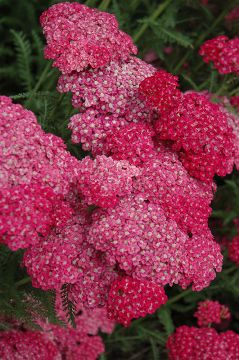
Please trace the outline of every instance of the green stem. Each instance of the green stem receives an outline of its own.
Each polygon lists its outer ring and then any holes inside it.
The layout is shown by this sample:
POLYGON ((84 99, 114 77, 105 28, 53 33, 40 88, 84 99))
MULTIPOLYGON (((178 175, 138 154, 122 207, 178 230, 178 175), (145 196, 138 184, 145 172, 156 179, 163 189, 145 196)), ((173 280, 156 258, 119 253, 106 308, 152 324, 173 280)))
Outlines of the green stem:
POLYGON ((42 83, 45 79, 46 76, 50 69, 52 64, 50 63, 52 62, 48 62, 48 63, 45 67, 42 73, 35 86, 32 92, 34 93, 35 92, 38 90, 42 83))
POLYGON ((18 287, 26 284, 31 282, 31 277, 28 277, 24 278, 15 283, 15 287, 18 287))
POLYGON ((237 87, 237 88, 233 90, 230 92, 230 96, 237 95, 239 96, 239 87, 237 87))
POLYGON ((237 266, 233 266, 229 268, 222 271, 222 274, 226 274, 227 275, 234 271, 238 270, 238 267, 237 266))
POLYGON ((102 1, 98 8, 100 9, 98 10, 106 11, 110 4, 111 0, 102 0, 102 1))
POLYGON ((166 304, 166 305, 171 304, 176 302, 182 298, 183 298, 192 292, 192 291, 190 288, 186 290, 177 295, 176 295, 168 300, 166 304))
POLYGON ((143 23, 142 25, 136 33, 132 38, 133 38, 134 42, 137 42, 139 39, 144 33, 147 29, 151 21, 155 21, 157 18, 166 8, 171 2, 173 0, 166 0, 166 1, 159 5, 157 8, 150 17, 149 16, 148 22, 143 23))

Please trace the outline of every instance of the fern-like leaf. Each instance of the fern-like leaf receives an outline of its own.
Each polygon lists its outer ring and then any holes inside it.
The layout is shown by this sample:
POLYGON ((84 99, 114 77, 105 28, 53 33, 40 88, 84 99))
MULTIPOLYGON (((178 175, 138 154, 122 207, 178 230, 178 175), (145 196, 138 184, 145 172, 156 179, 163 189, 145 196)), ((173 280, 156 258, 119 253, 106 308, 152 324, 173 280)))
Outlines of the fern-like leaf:
POLYGON ((61 289, 61 297, 63 308, 67 315, 67 318, 69 322, 74 328, 76 327, 75 320, 75 315, 76 309, 75 304, 71 301, 69 300, 69 296, 68 296, 70 284, 64 284, 61 289))
POLYGON ((178 31, 163 27, 164 26, 155 25, 151 24, 151 26, 157 38, 164 40, 166 42, 171 43, 175 43, 186 48, 190 47, 193 48, 192 44, 192 40, 186 35, 178 31))
POLYGON ((173 333, 175 328, 172 319, 170 310, 167 306, 163 306, 158 312, 158 315, 159 319, 165 330, 168 336, 173 333))
POLYGON ((21 81, 25 91, 30 91, 32 90, 32 84, 31 63, 31 45, 25 34, 22 32, 18 32, 14 30, 10 30, 13 37, 13 41, 16 52, 16 62, 18 74, 18 76, 21 81))

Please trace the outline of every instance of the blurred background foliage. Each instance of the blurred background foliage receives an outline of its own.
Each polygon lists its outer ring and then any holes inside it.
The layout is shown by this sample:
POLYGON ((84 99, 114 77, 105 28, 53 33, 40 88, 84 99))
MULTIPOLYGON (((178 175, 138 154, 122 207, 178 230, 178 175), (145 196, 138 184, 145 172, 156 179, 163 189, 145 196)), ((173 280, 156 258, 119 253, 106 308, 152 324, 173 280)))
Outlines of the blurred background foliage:
MULTIPOLYGON (((121 29, 130 34, 139 48, 139 56, 151 62, 157 67, 161 67, 179 76, 180 83, 183 90, 193 89, 197 91, 208 90, 213 93, 226 96, 239 95, 239 79, 231 74, 226 76, 221 75, 210 66, 204 63, 198 53, 199 46, 206 40, 222 34, 233 37, 239 34, 239 22, 229 24, 225 19, 226 15, 239 4, 239 0, 164 0, 88 0, 79 2, 115 14, 120 24, 121 29)), ((51 5, 61 1, 39 0, 0 0, 0 94, 11 96, 15 101, 19 102, 36 114, 39 122, 45 131, 53 133, 63 138, 72 154, 81 159, 84 155, 80 146, 71 143, 70 132, 67 128, 68 121, 75 111, 71 106, 70 95, 57 93, 56 86, 59 74, 43 56, 44 40, 39 23, 39 14, 51 5)), ((169 299, 168 303, 152 316, 134 321, 129 329, 118 326, 112 335, 104 337, 106 345, 106 353, 101 356, 101 360, 120 359, 136 360, 143 359, 166 359, 165 341, 178 325, 196 325, 196 320, 192 317, 198 302, 205 299, 216 299, 229 306, 232 312, 232 319, 230 328, 239 333, 239 269, 227 259, 227 252, 224 248, 224 268, 210 287, 199 293, 194 293, 189 289, 183 291, 176 287, 166 289, 169 299)), ((32 317, 32 312, 47 316, 53 323, 58 321, 54 312, 54 293, 41 291, 33 288, 21 264, 22 251, 13 253, 2 245, 0 251, 0 329, 4 330, 8 327, 2 319, 2 315, 10 319, 16 317, 31 326, 35 326, 32 317)), ((217 240, 231 239, 237 232, 233 221, 239 217, 239 181, 237 173, 232 174, 223 179, 216 179, 218 188, 213 205, 213 211, 210 221, 212 231, 217 240)))

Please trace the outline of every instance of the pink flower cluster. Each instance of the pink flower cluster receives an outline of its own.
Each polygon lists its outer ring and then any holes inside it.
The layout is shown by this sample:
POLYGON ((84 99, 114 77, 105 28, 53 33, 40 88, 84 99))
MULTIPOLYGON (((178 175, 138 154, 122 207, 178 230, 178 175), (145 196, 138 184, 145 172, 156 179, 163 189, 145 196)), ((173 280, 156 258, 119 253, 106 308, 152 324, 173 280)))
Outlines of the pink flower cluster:
POLYGON ((194 315, 197 319, 198 326, 201 327, 205 327, 210 326, 216 324, 220 324, 225 320, 230 320, 231 316, 229 308, 226 306, 221 304, 217 301, 206 300, 204 301, 199 303, 198 306, 197 310, 194 315))
POLYGON ((41 332, 25 331, 11 331, 0 331, 0 358, 3 360, 30 360, 34 359, 39 360, 62 360, 61 356, 55 344, 51 342, 47 335, 41 332))
POLYGON ((130 194, 132 190, 133 184, 132 178, 137 176, 139 172, 138 168, 129 164, 129 162, 124 160, 118 161, 113 160, 111 157, 101 156, 96 156, 95 160, 93 160, 89 157, 85 157, 80 164, 80 169, 79 173, 80 181, 78 185, 80 196, 81 194, 88 205, 95 205, 104 208, 114 207, 117 203, 119 197, 125 196, 130 194))
MULTIPOLYGON (((96 360, 100 354, 104 352, 104 345, 101 337, 97 335, 99 330, 109 334, 113 331, 115 323, 107 318, 107 312, 104 308, 88 311, 79 303, 77 307, 77 313, 75 319, 76 327, 74 328, 69 324, 64 327, 57 325, 50 324, 46 319, 36 319, 36 321, 42 329, 41 331, 30 331, 24 328, 24 331, 16 326, 14 330, 3 332, 0 333, 0 356, 2 360, 29 360, 35 359, 44 360, 96 360)), ((58 292, 57 296, 56 307, 59 318, 67 323, 67 317, 65 312, 62 307, 62 302, 58 292)))
POLYGON ((101 12, 75 2, 71 4, 66 2, 53 6, 42 14, 40 20, 48 44, 45 50, 45 57, 49 59, 54 59, 54 66, 58 67, 63 73, 68 73, 74 70, 81 71, 89 66, 93 68, 98 68, 107 64, 112 60, 126 59, 130 53, 136 54, 137 50, 129 36, 118 29, 118 23, 114 15, 101 12))
POLYGON ((72 211, 69 205, 64 200, 62 196, 54 193, 52 188, 43 186, 36 184, 26 185, 20 184, 22 185, 16 185, 9 188, 0 190, 0 231, 1 241, 13 250, 17 250, 20 248, 26 248, 40 241, 40 237, 48 235, 53 227, 58 226, 64 226, 65 222, 70 218, 72 211))
POLYGON ((230 39, 227 36, 221 35, 206 41, 201 47, 199 53, 203 58, 204 62, 208 63, 212 62, 215 68, 222 74, 234 73, 239 74, 239 38, 237 37, 230 39))
POLYGON ((225 332, 219 333, 213 328, 201 328, 191 327, 183 325, 177 328, 175 333, 170 336, 167 342, 168 354, 169 360, 216 360, 214 359, 220 360, 231 359, 229 360, 239 359, 239 335, 230 330, 225 332))
POLYGON ((134 318, 143 317, 148 314, 152 314, 163 304, 167 301, 167 296, 166 296, 163 288, 159 286, 152 282, 144 280, 140 281, 129 277, 124 277, 113 282, 109 293, 108 308, 108 314, 109 318, 114 319, 125 326, 130 326, 130 321, 134 318), (134 305, 132 308, 132 303, 134 305))
MULTIPOLYGON (((36 288, 61 290, 62 285, 68 284, 68 298, 85 313, 80 307, 94 309, 101 307, 108 309, 109 316, 126 325, 133 319, 153 312, 167 300, 163 286, 177 284, 185 288, 192 285, 193 289, 198 291, 209 285, 222 265, 222 254, 208 227, 208 219, 215 186, 212 180, 214 174, 224 175, 232 170, 235 150, 234 143, 236 136, 233 126, 228 124, 228 116, 219 106, 210 102, 206 96, 194 93, 182 94, 178 88, 177 78, 162 70, 158 72, 150 65, 132 56, 136 50, 130 38, 119 30, 117 22, 112 15, 93 10, 77 3, 64 3, 54 5, 42 15, 41 21, 47 40, 46 57, 54 59, 54 64, 62 73, 58 85, 59 91, 72 93, 73 106, 81 110, 69 120, 73 141, 82 143, 83 149, 91 151, 92 158, 88 156, 80 161, 68 153, 62 140, 53 135, 45 134, 37 123, 34 115, 4 96, 0 98, 1 159, 3 164, 0 180, 3 188, 3 198, 0 202, 2 213, 7 225, 0 225, 0 234, 4 242, 14 249, 26 247, 23 262, 36 288)), ((100 340, 82 337, 80 351, 88 352, 90 344, 96 350, 95 355, 99 353, 100 340)), ((68 341, 72 338, 75 359, 79 356, 76 347, 80 335, 71 329, 68 341)), ((72 348, 67 342, 62 348, 72 348)))

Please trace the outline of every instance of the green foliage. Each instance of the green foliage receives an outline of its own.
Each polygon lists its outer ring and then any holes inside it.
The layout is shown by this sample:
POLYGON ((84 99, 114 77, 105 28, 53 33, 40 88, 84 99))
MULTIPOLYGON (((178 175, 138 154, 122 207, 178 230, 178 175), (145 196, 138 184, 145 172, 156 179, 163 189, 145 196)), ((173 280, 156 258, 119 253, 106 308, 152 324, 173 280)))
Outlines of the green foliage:
POLYGON ((22 32, 18 32, 14 30, 11 30, 11 34, 13 35, 13 43, 15 48, 16 60, 16 67, 17 74, 22 85, 24 90, 29 91, 32 89, 32 84, 31 63, 31 45, 25 34, 22 32))

